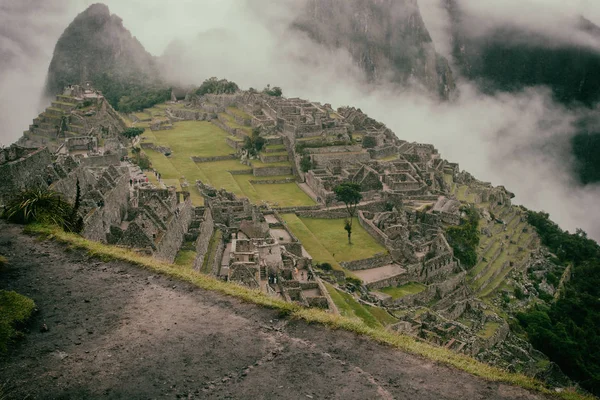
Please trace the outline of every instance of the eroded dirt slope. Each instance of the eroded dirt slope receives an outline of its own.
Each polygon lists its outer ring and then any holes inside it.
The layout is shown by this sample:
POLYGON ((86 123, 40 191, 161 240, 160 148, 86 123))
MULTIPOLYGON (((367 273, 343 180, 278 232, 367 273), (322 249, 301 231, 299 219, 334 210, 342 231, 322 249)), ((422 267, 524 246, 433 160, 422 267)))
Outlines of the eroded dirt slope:
POLYGON ((20 228, 0 224, 0 253, 10 258, 10 266, 0 274, 0 288, 14 290, 33 298, 39 309, 24 340, 0 361, 0 383, 9 381, 9 399, 89 399, 98 398, 143 399, 165 398, 270 399, 537 399, 542 397, 507 385, 487 382, 467 374, 379 345, 350 333, 278 318, 276 313, 154 274, 123 262, 103 263, 78 251, 66 251, 64 246, 23 235, 20 228), (39 330, 44 323, 50 329, 46 333, 39 330))

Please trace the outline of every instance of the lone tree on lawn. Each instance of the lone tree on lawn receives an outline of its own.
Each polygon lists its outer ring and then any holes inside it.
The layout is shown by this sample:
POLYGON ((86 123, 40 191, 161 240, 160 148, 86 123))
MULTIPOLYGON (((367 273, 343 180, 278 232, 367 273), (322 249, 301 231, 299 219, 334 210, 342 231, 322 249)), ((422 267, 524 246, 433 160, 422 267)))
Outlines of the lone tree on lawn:
POLYGON ((349 216, 345 221, 344 229, 348 232, 348 243, 352 245, 351 239, 353 218, 354 218, 356 212, 357 206, 362 199, 362 196, 360 192, 360 185, 348 182, 349 183, 342 183, 334 188, 334 192, 336 196, 336 200, 344 203, 349 216))

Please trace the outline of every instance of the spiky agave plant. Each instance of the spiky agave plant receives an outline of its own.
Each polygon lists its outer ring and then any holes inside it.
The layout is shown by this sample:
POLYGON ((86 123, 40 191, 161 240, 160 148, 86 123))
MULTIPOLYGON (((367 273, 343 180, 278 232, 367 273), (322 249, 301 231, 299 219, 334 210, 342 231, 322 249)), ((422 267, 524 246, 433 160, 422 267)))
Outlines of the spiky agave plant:
POLYGON ((69 218, 72 213, 72 207, 58 193, 42 188, 31 188, 17 194, 13 199, 8 202, 3 213, 3 218, 11 222, 22 224, 26 224, 34 222, 53 224, 66 228, 69 223, 69 218))

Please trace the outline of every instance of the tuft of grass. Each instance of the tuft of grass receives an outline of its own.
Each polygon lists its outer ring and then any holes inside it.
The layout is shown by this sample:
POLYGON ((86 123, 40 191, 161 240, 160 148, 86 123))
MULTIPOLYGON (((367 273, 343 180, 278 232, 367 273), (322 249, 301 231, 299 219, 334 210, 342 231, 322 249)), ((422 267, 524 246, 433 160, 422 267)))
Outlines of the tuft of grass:
POLYGON ((0 290, 0 354, 6 351, 11 340, 15 338, 18 334, 17 327, 29 319, 35 308, 34 302, 29 298, 12 291, 8 291, 0 290))
POLYGON ((33 224, 26 227, 26 232, 43 236, 88 252, 90 256, 128 262, 137 266, 187 282, 206 290, 215 291, 254 304, 278 311, 281 316, 288 316, 292 319, 323 325, 335 330, 344 330, 367 337, 381 344, 387 345, 399 350, 417 355, 445 365, 451 366, 489 381, 502 382, 566 400, 592 400, 596 397, 570 390, 557 393, 538 380, 521 374, 511 372, 485 364, 463 354, 457 354, 447 349, 419 341, 412 337, 386 330, 380 325, 372 328, 359 318, 350 318, 330 313, 323 310, 308 308, 271 297, 261 292, 237 284, 224 282, 210 276, 162 262, 147 256, 143 256, 129 250, 87 240, 77 235, 65 232, 56 227, 33 224))
POLYGON ((4 256, 0 255, 0 267, 2 267, 8 264, 8 259, 4 256))

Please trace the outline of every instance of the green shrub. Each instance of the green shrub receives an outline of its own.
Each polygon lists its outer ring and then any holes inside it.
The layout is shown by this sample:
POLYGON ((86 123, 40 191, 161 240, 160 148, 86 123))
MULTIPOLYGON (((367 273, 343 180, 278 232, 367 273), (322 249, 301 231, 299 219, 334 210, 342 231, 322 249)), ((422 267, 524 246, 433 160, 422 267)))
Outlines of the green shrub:
POLYGON ((77 231, 77 227, 73 225, 80 222, 75 218, 74 208, 57 193, 44 188, 33 188, 21 192, 8 202, 2 215, 7 221, 19 224, 27 224, 36 222, 55 225, 59 226, 68 231, 77 231))
POLYGON ((478 226, 479 216, 474 207, 467 207, 462 209, 466 214, 467 216, 466 220, 462 220, 460 226, 447 228, 446 232, 447 236, 448 242, 453 248, 455 257, 459 259, 462 265, 468 268, 473 267, 477 262, 477 247, 479 246, 480 236, 478 226))
POLYGON ((309 170, 313 168, 313 163, 309 155, 305 154, 302 158, 300 162, 300 166, 303 172, 305 173, 309 171, 309 170))
POLYGON ((276 86, 272 88, 271 89, 270 85, 267 85, 267 86, 263 91, 264 94, 275 97, 281 97, 283 93, 281 88, 276 86))
POLYGON ((144 133, 145 129, 145 128, 136 127, 132 127, 127 129, 121 134, 124 136, 129 139, 132 139, 144 133))
POLYGON ((317 262, 316 267, 324 271, 331 271, 333 268, 331 264, 326 262, 324 263, 318 263, 317 262))
POLYGON ((0 353, 5 352, 11 340, 15 338, 18 334, 17 328, 29 318, 35 308, 35 304, 32 300, 13 291, 8 291, 0 290, 0 353))
POLYGON ((362 147, 365 148, 372 148, 376 147, 377 143, 376 138, 371 136, 365 136, 363 139, 362 143, 362 147))
POLYGON ((196 95, 201 96, 207 94, 232 94, 240 90, 239 89, 238 85, 225 79, 220 80, 213 76, 212 78, 205 80, 200 87, 196 91, 196 95))

